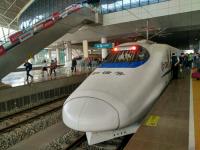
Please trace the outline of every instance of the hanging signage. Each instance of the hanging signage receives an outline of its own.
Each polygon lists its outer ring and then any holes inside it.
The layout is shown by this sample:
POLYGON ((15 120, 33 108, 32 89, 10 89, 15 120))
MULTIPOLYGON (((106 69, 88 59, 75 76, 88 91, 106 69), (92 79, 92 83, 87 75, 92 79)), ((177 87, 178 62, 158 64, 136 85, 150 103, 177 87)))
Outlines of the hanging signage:
POLYGON ((100 44, 96 44, 95 43, 94 48, 100 49, 105 48, 113 48, 113 46, 114 48, 113 43, 98 43, 100 44))

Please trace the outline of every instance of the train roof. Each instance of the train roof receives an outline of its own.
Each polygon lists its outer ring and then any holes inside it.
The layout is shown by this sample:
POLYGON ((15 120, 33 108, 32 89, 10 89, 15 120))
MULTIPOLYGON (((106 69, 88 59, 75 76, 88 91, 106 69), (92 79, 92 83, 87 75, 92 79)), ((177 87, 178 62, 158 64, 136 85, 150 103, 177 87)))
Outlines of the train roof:
POLYGON ((129 42, 121 44, 118 46, 123 46, 136 45, 150 44, 155 44, 155 42, 148 40, 139 40, 141 41, 133 42, 129 42))
POLYGON ((149 45, 156 44, 165 45, 165 46, 173 48, 175 50, 180 50, 167 44, 157 43, 149 40, 143 39, 144 40, 140 40, 136 42, 129 42, 118 45, 121 46, 125 46, 123 47, 127 46, 138 45, 144 46, 142 45, 149 45))

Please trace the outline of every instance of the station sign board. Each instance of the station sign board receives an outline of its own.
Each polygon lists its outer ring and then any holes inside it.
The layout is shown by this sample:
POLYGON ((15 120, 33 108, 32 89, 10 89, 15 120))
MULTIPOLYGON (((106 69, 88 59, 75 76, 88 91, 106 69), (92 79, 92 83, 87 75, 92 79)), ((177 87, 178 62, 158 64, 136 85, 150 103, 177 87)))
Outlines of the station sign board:
POLYGON ((105 48, 113 48, 114 46, 114 44, 112 43, 97 43, 99 44, 94 44, 94 48, 100 49, 105 48))

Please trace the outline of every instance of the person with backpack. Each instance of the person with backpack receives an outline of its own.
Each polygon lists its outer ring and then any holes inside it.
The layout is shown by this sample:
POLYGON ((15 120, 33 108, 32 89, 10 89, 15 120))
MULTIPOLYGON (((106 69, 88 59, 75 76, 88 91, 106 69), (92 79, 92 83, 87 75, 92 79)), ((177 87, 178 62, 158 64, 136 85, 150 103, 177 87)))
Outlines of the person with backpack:
POLYGON ((48 71, 47 67, 48 69, 47 62, 46 60, 43 60, 42 71, 42 77, 44 77, 44 72, 46 72, 48 77, 48 74, 49 76, 48 71))
POLYGON ((55 71, 57 66, 56 62, 53 60, 51 60, 50 69, 50 77, 52 77, 52 72, 54 72, 54 77, 56 77, 56 71, 55 71))
POLYGON ((26 81, 29 82, 29 78, 30 76, 32 81, 33 79, 33 77, 30 73, 30 72, 32 69, 32 64, 27 61, 25 61, 25 64, 24 64, 26 72, 27 78, 26 76, 26 81))

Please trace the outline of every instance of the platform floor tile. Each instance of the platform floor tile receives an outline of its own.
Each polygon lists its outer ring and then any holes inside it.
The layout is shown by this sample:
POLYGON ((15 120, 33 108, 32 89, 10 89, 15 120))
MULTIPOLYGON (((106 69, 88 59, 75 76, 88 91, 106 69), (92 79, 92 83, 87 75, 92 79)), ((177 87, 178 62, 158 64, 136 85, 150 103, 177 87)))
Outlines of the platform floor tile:
POLYGON ((189 123, 189 114, 190 92, 190 80, 188 76, 187 78, 183 79, 173 80, 161 95, 153 106, 152 109, 146 117, 140 128, 139 128, 137 132, 131 139, 125 148, 125 150, 188 150, 189 123), (151 115, 160 117, 158 121, 156 126, 149 126, 145 123, 151 115))

